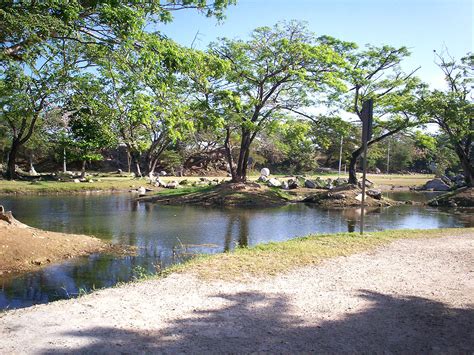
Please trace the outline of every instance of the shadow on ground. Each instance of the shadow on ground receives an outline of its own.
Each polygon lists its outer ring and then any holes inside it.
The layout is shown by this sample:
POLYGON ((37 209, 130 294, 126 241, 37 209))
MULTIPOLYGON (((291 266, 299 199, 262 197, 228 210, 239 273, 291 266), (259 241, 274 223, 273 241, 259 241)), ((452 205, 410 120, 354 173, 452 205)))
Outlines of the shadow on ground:
MULTIPOLYGON (((159 331, 155 330, 137 332, 106 327, 93 328, 86 331, 68 333, 67 336, 88 338, 89 345, 74 349, 68 348, 68 353, 113 352, 129 353, 144 352, 189 352, 193 353, 212 352, 306 352, 310 351, 325 352, 397 352, 421 353, 431 352, 466 353, 474 350, 474 309, 461 309, 451 308, 441 303, 418 297, 410 297, 398 298, 374 292, 362 291, 359 296, 370 301, 370 307, 359 313, 350 313, 343 319, 335 321, 322 321, 312 326, 303 323, 300 319, 289 314, 289 305, 287 299, 281 296, 271 297, 257 293, 240 293, 217 296, 229 300, 230 306, 217 310, 199 310, 191 317, 177 320, 167 328, 159 331)), ((47 353, 53 353, 58 350, 50 349, 47 353)))

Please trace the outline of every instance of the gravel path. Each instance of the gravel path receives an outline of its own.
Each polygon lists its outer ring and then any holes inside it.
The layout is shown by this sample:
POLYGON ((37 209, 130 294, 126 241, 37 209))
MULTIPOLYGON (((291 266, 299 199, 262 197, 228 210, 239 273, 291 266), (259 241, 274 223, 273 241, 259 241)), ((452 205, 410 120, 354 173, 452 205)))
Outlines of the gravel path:
POLYGON ((426 240, 400 240, 375 251, 327 261, 320 265, 299 269, 277 277, 245 283, 213 282, 202 282, 188 275, 174 275, 162 280, 153 280, 100 291, 76 300, 61 301, 25 309, 11 311, 0 315, 0 353, 64 353, 103 352, 107 353, 184 352, 200 353, 219 352, 325 352, 470 353, 474 351, 474 232, 461 237, 448 237, 426 240))

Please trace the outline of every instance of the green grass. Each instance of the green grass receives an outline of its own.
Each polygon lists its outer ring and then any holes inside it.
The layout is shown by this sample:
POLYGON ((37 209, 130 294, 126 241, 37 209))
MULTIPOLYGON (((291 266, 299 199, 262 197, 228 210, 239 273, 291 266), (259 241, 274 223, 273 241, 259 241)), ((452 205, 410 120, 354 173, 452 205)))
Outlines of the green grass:
POLYGON ((95 181, 90 183, 88 182, 81 183, 54 181, 38 181, 34 182, 24 181, 16 181, 0 180, 0 193, 56 193, 75 192, 94 191, 99 190, 104 191, 123 190, 127 190, 131 188, 136 188, 147 183, 145 179, 135 179, 123 177, 91 177, 95 181), (97 181, 98 178, 102 181, 97 181))
POLYGON ((168 197, 167 196, 173 197, 184 196, 189 194, 196 193, 212 191, 216 187, 214 186, 202 185, 204 186, 187 186, 183 187, 181 186, 177 189, 170 189, 162 190, 157 192, 153 195, 149 195, 152 196, 168 197))
MULTIPOLYGON (((96 191, 98 190, 103 191, 126 190, 148 184, 146 178, 138 179, 127 177, 114 176, 114 174, 101 174, 98 176, 92 176, 94 182, 90 183, 82 183, 51 181, 39 181, 34 183, 27 181, 16 181, 0 180, 0 193, 62 193, 73 192, 96 191)), ((369 174, 367 177, 377 185, 389 185, 405 187, 411 186, 422 185, 428 180, 433 178, 433 175, 401 175, 369 174)), ((174 190, 166 190, 165 194, 177 196, 195 192, 205 191, 206 188, 213 188, 206 186, 197 186, 195 187, 186 187, 174 190)), ((191 183, 199 181, 200 177, 168 177, 161 179, 168 182, 173 180, 180 181, 186 179, 191 183)), ((324 179, 330 178, 334 179, 338 177, 337 174, 318 174, 307 177, 314 178, 318 176, 324 179)), ((278 178, 282 178, 286 175, 271 175, 278 178)), ((256 180, 258 176, 250 176, 250 180, 256 180)), ((215 177, 207 177, 212 180, 215 177)), ((292 198, 289 195, 284 198, 292 198)))
POLYGON ((398 239, 417 238, 432 238, 446 236, 473 234, 474 228, 454 228, 452 229, 417 230, 396 230, 368 233, 362 236, 357 233, 346 233, 319 235, 314 235, 298 238, 283 242, 275 242, 258 245, 254 247, 237 249, 233 252, 221 254, 199 256, 183 264, 174 266, 163 271, 161 275, 168 275, 174 272, 189 272, 203 279, 244 280, 248 278, 271 276, 288 271, 294 268, 317 264, 326 259, 341 256, 347 256, 352 254, 370 250, 398 239))

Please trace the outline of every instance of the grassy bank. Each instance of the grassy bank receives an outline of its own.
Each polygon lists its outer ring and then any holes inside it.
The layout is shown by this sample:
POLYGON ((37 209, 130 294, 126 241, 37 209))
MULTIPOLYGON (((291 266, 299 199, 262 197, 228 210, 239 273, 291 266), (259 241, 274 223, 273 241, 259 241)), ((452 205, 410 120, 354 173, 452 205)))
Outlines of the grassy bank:
POLYGON ((101 177, 97 178, 93 178, 94 182, 83 182, 79 183, 55 181, 37 181, 33 182, 25 181, 16 181, 0 180, 0 193, 7 194, 32 194, 77 192, 77 193, 89 191, 123 191, 138 187, 146 184, 146 180, 142 179, 133 179, 125 177, 101 177))
MULTIPOLYGON (((36 181, 38 182, 0 180, 0 193, 7 194, 24 193, 38 194, 47 193, 56 193, 96 191, 121 191, 147 185, 147 178, 137 179, 126 177, 120 177, 109 174, 105 174, 98 177, 92 177, 93 182, 80 183, 53 181, 36 181)), ((384 174, 376 175, 369 174, 367 177, 377 185, 384 187, 397 187, 406 188, 410 186, 417 186, 422 185, 434 176, 430 175, 388 175, 384 174)), ((191 183, 195 181, 199 181, 200 177, 166 177, 162 179, 167 182, 175 180, 180 181, 186 179, 191 183)), ((318 176, 324 179, 330 178, 334 179, 338 177, 337 174, 323 174, 319 175, 313 175, 309 178, 315 178, 318 176)), ((252 181, 256 180, 259 176, 252 176, 248 179, 252 181)), ((283 179, 284 175, 275 175, 275 177, 283 179)), ((224 177, 217 177, 221 180, 224 177)), ((207 177, 213 179, 216 177, 207 177)))
POLYGON ((241 280, 253 277, 262 277, 274 275, 296 268, 320 263, 326 259, 341 256, 346 256, 357 253, 370 250, 398 239, 419 238, 433 238, 447 236, 474 235, 474 228, 452 228, 450 229, 416 230, 393 230, 380 232, 368 233, 362 236, 357 233, 345 233, 322 235, 313 235, 306 237, 298 238, 283 242, 269 243, 248 248, 238 249, 230 253, 200 256, 186 263, 172 267, 164 271, 165 275, 175 272, 189 272, 203 279, 241 280))

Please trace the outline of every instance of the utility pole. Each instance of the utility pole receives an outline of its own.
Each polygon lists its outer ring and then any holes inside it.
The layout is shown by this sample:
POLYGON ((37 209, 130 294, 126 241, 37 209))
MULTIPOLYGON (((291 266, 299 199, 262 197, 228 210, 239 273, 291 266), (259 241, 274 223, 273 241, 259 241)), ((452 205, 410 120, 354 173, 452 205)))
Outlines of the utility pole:
POLYGON ((63 172, 65 173, 67 172, 66 157, 66 150, 67 149, 63 148, 63 172))
POLYGON ((389 174, 390 158, 390 140, 388 140, 387 155, 387 174, 389 174))
POLYGON ((339 161, 338 174, 340 177, 341 172, 342 162, 342 158, 343 142, 343 137, 341 134, 340 148, 339 157, 339 161))
POLYGON ((363 152, 363 171, 362 188, 361 211, 360 233, 362 236, 364 229, 365 198, 366 182, 367 160, 367 156, 368 142, 371 138, 372 134, 373 106, 373 99, 369 99, 363 103, 361 114, 362 118, 363 126, 362 134, 363 152))

